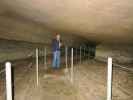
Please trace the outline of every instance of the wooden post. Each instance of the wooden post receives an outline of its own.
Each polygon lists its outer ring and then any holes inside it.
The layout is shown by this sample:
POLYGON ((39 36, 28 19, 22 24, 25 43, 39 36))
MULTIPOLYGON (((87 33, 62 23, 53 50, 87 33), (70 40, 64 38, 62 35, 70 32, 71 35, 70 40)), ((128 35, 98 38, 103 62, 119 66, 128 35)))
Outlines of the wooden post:
POLYGON ((11 76, 12 78, 11 73, 11 63, 10 62, 6 62, 5 66, 6 72, 6 100, 12 100, 12 79, 11 76))
POLYGON ((108 73, 107 77, 108 75, 107 80, 107 100, 112 100, 112 58, 110 56, 108 59, 108 68, 107 73, 108 71, 107 75, 108 73))
POLYGON ((38 87, 39 82, 39 78, 37 77, 39 77, 38 68, 39 65, 38 60, 38 48, 36 48, 36 83, 38 87))
POLYGON ((74 72, 73 67, 73 47, 71 50, 71 83, 73 83, 73 70, 74 72))

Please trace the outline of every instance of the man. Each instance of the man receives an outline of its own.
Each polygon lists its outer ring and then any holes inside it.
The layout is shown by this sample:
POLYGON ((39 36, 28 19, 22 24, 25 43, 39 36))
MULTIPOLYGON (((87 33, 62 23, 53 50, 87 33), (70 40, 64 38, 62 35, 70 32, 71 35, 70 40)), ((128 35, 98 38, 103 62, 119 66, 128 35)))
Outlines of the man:
POLYGON ((62 43, 61 45, 60 34, 56 34, 56 35, 52 42, 53 53, 53 57, 52 66, 53 68, 58 69, 60 66, 60 50, 62 43))

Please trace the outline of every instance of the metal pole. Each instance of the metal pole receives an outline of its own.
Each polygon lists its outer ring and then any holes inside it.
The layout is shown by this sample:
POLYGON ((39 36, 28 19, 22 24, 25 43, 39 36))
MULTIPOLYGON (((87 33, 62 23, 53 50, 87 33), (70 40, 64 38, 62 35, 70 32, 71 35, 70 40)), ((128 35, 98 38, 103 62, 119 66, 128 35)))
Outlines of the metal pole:
POLYGON ((11 73, 11 63, 10 62, 6 62, 5 66, 6 68, 6 100, 12 100, 12 79, 11 76, 12 78, 11 73))
POLYGON ((82 55, 81 52, 82 54, 81 49, 82 49, 80 45, 80 65, 81 63, 82 55))
POLYGON ((110 57, 108 57, 108 70, 106 71, 108 71, 107 84, 107 100, 112 100, 112 58, 110 57))
POLYGON ((66 46, 65 51, 65 55, 66 61, 65 59, 66 65, 66 70, 68 70, 68 47, 66 46))
POLYGON ((77 48, 75 48, 76 50, 76 61, 75 59, 76 63, 78 63, 77 56, 77 48))
POLYGON ((84 59, 86 55, 85 54, 85 50, 86 50, 84 46, 84 59))
POLYGON ((89 51, 90 48, 88 46, 88 61, 90 58, 90 49, 89 51))
POLYGON ((86 59, 86 46, 85 48, 85 52, 84 50, 85 57, 86 59))
POLYGON ((73 67, 73 47, 71 50, 71 83, 73 83, 73 70, 74 72, 73 67))
POLYGON ((38 48, 36 48, 36 83, 38 87, 39 80, 38 75, 39 77, 38 72, 38 48))
POLYGON ((44 68, 47 69, 47 49, 45 47, 44 54, 44 68))

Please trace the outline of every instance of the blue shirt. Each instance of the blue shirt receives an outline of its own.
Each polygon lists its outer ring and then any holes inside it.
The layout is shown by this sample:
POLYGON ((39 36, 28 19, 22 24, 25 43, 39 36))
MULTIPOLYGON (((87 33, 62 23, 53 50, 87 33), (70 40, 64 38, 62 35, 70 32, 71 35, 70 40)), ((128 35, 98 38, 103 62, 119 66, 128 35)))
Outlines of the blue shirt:
POLYGON ((59 43, 60 42, 55 39, 53 39, 52 44, 53 52, 58 51, 60 51, 59 43))

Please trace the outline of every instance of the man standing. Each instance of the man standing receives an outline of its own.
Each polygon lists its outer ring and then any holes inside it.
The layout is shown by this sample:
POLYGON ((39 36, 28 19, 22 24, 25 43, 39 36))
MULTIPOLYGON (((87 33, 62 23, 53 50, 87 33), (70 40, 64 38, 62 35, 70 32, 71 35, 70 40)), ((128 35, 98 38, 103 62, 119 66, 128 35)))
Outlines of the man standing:
POLYGON ((53 57, 52 66, 53 68, 58 69, 60 66, 60 53, 61 43, 60 38, 60 34, 56 34, 56 35, 52 42, 53 53, 53 57))

